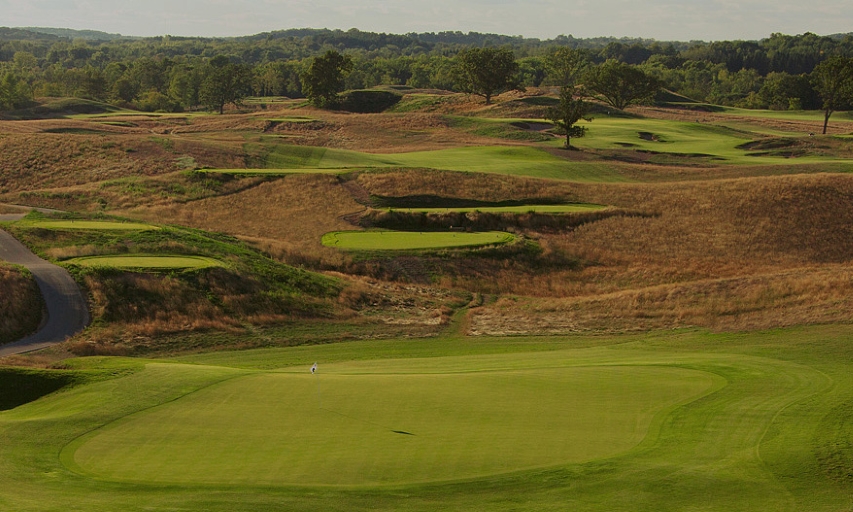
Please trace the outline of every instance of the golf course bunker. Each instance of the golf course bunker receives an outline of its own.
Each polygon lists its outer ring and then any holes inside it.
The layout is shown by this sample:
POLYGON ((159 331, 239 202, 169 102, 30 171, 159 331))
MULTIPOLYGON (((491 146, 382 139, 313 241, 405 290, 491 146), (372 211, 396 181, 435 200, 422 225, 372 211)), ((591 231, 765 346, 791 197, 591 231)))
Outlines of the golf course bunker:
POLYGON ((328 233, 322 237, 322 243, 327 246, 347 250, 422 250, 452 248, 477 247, 510 243, 516 239, 515 235, 509 233, 496 231, 488 232, 418 232, 396 231, 340 231, 328 233))
POLYGON ((464 479, 605 458, 624 453, 640 443, 669 409, 701 396, 713 387, 715 380, 709 373, 681 368, 657 366, 596 366, 424 374, 263 373, 236 378, 193 392, 177 400, 123 418, 85 436, 68 447, 62 458, 75 470, 101 479, 167 484, 342 486, 400 485, 464 479))
POLYGON ((162 270, 177 269, 198 269, 224 265, 221 261, 211 258, 200 256, 176 255, 106 255, 74 258, 65 261, 65 263, 90 267, 109 267, 113 268, 162 270))

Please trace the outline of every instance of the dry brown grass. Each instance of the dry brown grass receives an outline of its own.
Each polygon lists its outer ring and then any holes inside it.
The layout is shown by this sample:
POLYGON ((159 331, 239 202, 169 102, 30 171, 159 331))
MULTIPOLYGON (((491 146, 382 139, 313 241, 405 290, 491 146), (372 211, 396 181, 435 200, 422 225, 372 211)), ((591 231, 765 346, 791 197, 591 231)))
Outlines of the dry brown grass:
POLYGON ((212 330, 236 333, 242 332, 247 325, 269 325, 297 319, 328 315, 333 312, 333 304, 328 300, 302 295, 277 293, 256 276, 241 275, 222 269, 213 269, 197 274, 176 276, 159 274, 112 272, 92 272, 84 275, 83 282, 90 297, 91 311, 100 328, 82 334, 83 341, 90 342, 108 341, 130 347, 136 344, 137 338, 148 338, 177 333, 212 330))
POLYGON ((466 199, 495 202, 510 200, 535 199, 559 199, 565 201, 577 201, 578 197, 574 190, 574 185, 563 182, 513 176, 429 170, 401 170, 401 171, 377 173, 362 173, 357 178, 358 183, 373 195, 391 197, 402 197, 420 195, 431 195, 441 197, 466 199))
POLYGON ((341 263, 346 259, 337 251, 323 247, 320 240, 324 232, 355 228, 342 218, 347 214, 364 210, 363 206, 357 203, 341 185, 336 177, 324 175, 293 175, 285 178, 263 183, 253 188, 234 194, 167 206, 146 207, 124 212, 137 218, 160 223, 173 223, 259 239, 274 240, 276 248, 269 247, 270 252, 292 253, 299 252, 334 263, 341 263))
MULTIPOLYGON (((355 182, 370 194, 396 197, 422 195, 490 201, 555 199, 603 204, 644 215, 607 218, 573 228, 518 227, 543 248, 542 254, 473 255, 420 261, 442 287, 523 298, 481 308, 470 319, 474 333, 605 331, 701 326, 713 329, 746 329, 850 319, 853 248, 853 176, 820 174, 820 166, 717 166, 693 161, 665 164, 613 162, 607 152, 567 152, 569 159, 600 160, 645 184, 581 184, 510 176, 418 170, 360 174, 355 182)), ((282 142, 377 152, 413 151, 497 142, 451 128, 444 114, 475 114, 495 117, 533 115, 520 99, 543 91, 503 94, 493 107, 463 95, 447 95, 428 112, 400 114, 352 114, 305 109, 180 118, 110 118, 133 125, 105 128, 102 134, 54 135, 44 130, 92 129, 94 121, 49 121, 0 124, 0 191, 9 202, 88 211, 102 209, 156 223, 174 223, 237 235, 281 261, 318 269, 391 276, 379 261, 363 262, 320 244, 320 237, 330 230, 356 229, 350 222, 365 210, 336 176, 294 175, 279 179, 241 178, 210 191, 174 192, 174 187, 193 188, 187 176, 176 172, 179 158, 190 157, 198 166, 246 167, 245 143, 280 135, 282 142), (315 118, 313 123, 272 123, 267 120, 299 115, 315 118)), ((245 322, 264 325, 287 319, 276 310, 246 306, 253 292, 222 291, 223 304, 214 304, 182 285, 162 278, 127 277, 122 283, 91 282, 97 315, 109 319, 94 337, 134 345, 132 338, 208 329, 240 330, 245 322), (112 286, 127 286, 157 301, 120 304, 108 290, 112 286), (237 314, 222 315, 222 306, 237 314)), ((449 311, 426 290, 364 281, 350 286, 335 305, 340 310, 389 322, 445 322, 449 311)), ((713 123, 736 123, 790 131, 815 130, 800 123, 707 115, 713 123)), ((636 109, 642 115, 694 121, 697 113, 665 109, 636 109)), ((50 257, 67 257, 97 252, 96 246, 51 251, 50 257)), ((845 123, 837 123, 834 129, 851 131, 845 123)))
POLYGON ((470 334, 507 334, 641 331, 690 327, 701 327, 719 331, 743 331, 819 323, 848 322, 853 318, 853 267, 846 265, 834 265, 821 268, 804 268, 768 274, 666 285, 589 297, 566 299, 502 299, 493 305, 472 310, 470 320, 470 334))
POLYGON ((41 296, 35 281, 29 273, 16 268, 0 263, 0 344, 14 341, 36 331, 41 321, 43 306, 41 296))
POLYGON ((176 170, 174 157, 157 143, 144 139, 111 138, 106 136, 51 134, 6 135, 0 139, 0 193, 35 190, 45 188, 70 186, 134 175, 155 175, 176 170))

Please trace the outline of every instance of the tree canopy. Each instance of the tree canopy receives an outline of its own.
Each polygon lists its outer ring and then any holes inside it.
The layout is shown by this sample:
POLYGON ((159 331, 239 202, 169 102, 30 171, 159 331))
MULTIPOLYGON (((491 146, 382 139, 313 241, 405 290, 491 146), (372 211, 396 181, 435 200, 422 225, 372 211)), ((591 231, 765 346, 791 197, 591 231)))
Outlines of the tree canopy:
POLYGON ((494 95, 521 87, 518 76, 519 70, 519 65, 515 60, 514 54, 509 48, 472 48, 461 51, 456 57, 456 63, 457 87, 463 92, 480 96, 485 99, 486 104, 490 104, 494 95))
POLYGON ((251 70, 247 65, 231 63, 225 56, 217 56, 209 62, 204 71, 204 77, 200 85, 199 94, 199 101, 212 110, 217 110, 220 114, 224 112, 225 105, 230 104, 239 105, 242 99, 246 97, 251 89, 251 70))
POLYGON ((824 118, 823 133, 827 133, 827 127, 830 116, 835 111, 853 106, 853 59, 840 56, 833 56, 817 65, 812 73, 812 81, 823 102, 822 107, 825 113, 824 118))
POLYGON ((352 59, 333 50, 329 50, 322 57, 315 57, 302 77, 303 91, 311 103, 319 107, 328 107, 337 104, 339 93, 345 89, 345 75, 351 71, 353 67, 352 59))
POLYGON ((630 105, 644 103, 650 101, 661 88, 662 84, 658 79, 647 74, 640 68, 614 60, 608 60, 604 64, 590 69, 585 78, 585 85, 594 97, 620 110, 630 105))

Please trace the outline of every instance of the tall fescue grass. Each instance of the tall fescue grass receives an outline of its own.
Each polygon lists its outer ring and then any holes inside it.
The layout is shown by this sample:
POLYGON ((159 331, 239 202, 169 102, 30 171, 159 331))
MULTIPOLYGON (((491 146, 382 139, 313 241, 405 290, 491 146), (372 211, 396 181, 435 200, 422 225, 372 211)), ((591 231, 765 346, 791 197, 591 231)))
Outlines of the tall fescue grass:
POLYGON ((470 312, 470 333, 495 335, 537 333, 621 332, 700 327, 718 331, 750 331, 810 324, 847 323, 853 316, 853 267, 846 265, 833 265, 824 267, 789 270, 776 273, 679 283, 591 296, 562 299, 519 299, 505 298, 470 312))
POLYGON ((253 188, 229 195, 205 199, 186 204, 177 204, 169 206, 140 208, 131 212, 135 217, 151 220, 166 219, 174 223, 259 239, 274 240, 268 243, 268 250, 292 264, 311 262, 326 266, 338 265, 346 261, 338 251, 321 246, 321 237, 325 232, 350 229, 352 225, 344 219, 345 214, 362 212, 365 207, 356 202, 335 177, 319 175, 295 175, 281 179, 263 183, 253 188))

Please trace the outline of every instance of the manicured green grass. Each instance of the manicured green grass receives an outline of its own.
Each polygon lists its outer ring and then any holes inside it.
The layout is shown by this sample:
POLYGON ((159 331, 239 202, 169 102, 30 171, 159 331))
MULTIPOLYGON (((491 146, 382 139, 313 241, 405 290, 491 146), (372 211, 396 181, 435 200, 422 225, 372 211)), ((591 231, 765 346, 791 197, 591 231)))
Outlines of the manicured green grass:
POLYGON ((415 370, 403 364, 370 368, 340 364, 324 365, 321 374, 265 373, 230 380, 152 410, 145 411, 105 427, 71 445, 65 458, 85 473, 100 478, 123 481, 196 484, 373 486, 456 480, 608 457, 630 450, 645 437, 656 413, 706 392, 715 382, 711 374, 686 369, 634 366, 550 367, 521 370, 466 371, 448 370, 440 359, 434 366, 415 370))
POLYGON ((154 230, 161 229, 156 226, 148 224, 129 222, 96 221, 84 220, 61 220, 39 219, 26 219, 16 222, 20 227, 31 228, 37 228, 55 230, 124 230, 133 231, 154 230))
MULTIPOLYGON (((272 145, 249 144, 247 150, 263 154, 264 168, 273 169, 280 173, 291 173, 295 168, 323 172, 344 172, 356 169, 414 167, 458 171, 479 172, 594 182, 628 181, 609 165, 598 162, 571 162, 553 155, 542 149, 522 146, 488 146, 464 147, 441 150, 387 154, 375 154, 325 148, 276 144, 272 145)), ((214 168, 206 172, 218 172, 214 168)), ((258 172, 251 168, 250 173, 258 172)), ((230 173, 234 170, 224 170, 230 173)))
POLYGON ((405 250, 420 250, 485 246, 489 245, 510 243, 516 239, 514 235, 503 232, 478 232, 474 233, 460 232, 414 232, 392 231, 341 231, 328 233, 322 237, 322 243, 327 246, 348 250, 369 250, 382 251, 405 250))
POLYGON ((0 414, 0 475, 0 502, 7 511, 107 510, 459 510, 538 511, 542 510, 633 511, 733 510, 816 511, 849 510, 853 504, 851 401, 853 397, 853 327, 845 325, 735 334, 678 331, 622 336, 393 340, 198 354, 160 362, 105 358, 71 360, 63 371, 100 375, 0 414), (314 360, 320 364, 316 376, 307 371, 314 360))
POLYGON ((219 266, 224 266, 223 262, 211 258, 200 256, 172 255, 145 255, 134 254, 126 255, 91 256, 74 258, 64 261, 68 264, 93 267, 108 267, 128 269, 198 269, 219 266))
POLYGON ((607 206, 592 204, 575 203, 575 204, 522 205, 518 206, 491 206, 452 208, 391 208, 390 210, 412 213, 438 213, 457 212, 464 213, 476 211, 487 213, 541 213, 554 214, 575 213, 595 211, 599 211, 607 208, 607 206))
POLYGON ((750 156, 751 151, 737 148, 741 145, 760 137, 755 133, 723 126, 700 123, 676 122, 671 120, 610 118, 604 118, 580 123, 588 129, 586 137, 575 140, 573 144, 583 148, 608 149, 632 149, 691 157, 698 163, 706 163, 748 165, 778 165, 832 163, 850 163, 847 159, 817 156, 805 156, 794 158, 788 158, 781 156, 750 156), (639 137, 641 132, 653 135, 656 140, 650 140, 639 137))

